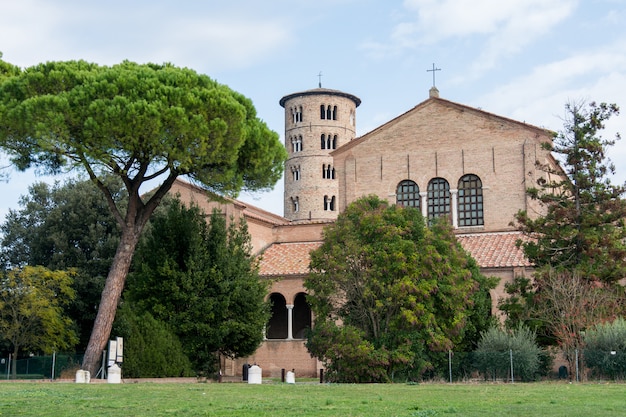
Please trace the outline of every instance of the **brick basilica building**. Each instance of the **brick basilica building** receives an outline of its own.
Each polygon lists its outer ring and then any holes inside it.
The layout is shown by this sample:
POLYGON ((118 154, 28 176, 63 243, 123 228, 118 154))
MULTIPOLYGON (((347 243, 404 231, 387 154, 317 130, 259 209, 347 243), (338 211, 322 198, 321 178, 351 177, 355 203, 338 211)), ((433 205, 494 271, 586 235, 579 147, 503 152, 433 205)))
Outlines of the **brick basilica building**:
POLYGON ((261 256, 260 271, 262 277, 271 281, 272 316, 266 330, 264 342, 254 354, 247 358, 223 361, 223 375, 241 375, 243 363, 257 363, 263 370, 263 376, 280 376, 282 369, 295 370, 297 376, 317 376, 321 365, 305 348, 304 332, 314 321, 306 300, 303 282, 308 272, 309 252, 321 244, 322 232, 348 204, 364 195, 375 194, 391 203, 417 207, 425 217, 448 216, 462 246, 476 259, 484 275, 499 277, 499 284, 491 293, 494 315, 498 299, 504 295, 504 284, 517 276, 530 274, 532 267, 514 243, 521 235, 510 223, 520 208, 532 213, 540 209, 526 194, 526 189, 545 173, 536 169, 536 162, 558 165, 551 155, 540 144, 551 141, 554 132, 440 98, 436 87, 431 88, 428 98, 411 109, 364 135, 356 138, 356 110, 362 101, 354 95, 321 87, 284 96, 279 102, 285 113, 285 143, 288 153, 284 177, 284 217, 236 200, 211 202, 203 190, 183 181, 177 181, 170 192, 179 195, 183 202, 193 202, 209 212, 216 206, 227 216, 244 217, 248 225, 254 252, 261 256))

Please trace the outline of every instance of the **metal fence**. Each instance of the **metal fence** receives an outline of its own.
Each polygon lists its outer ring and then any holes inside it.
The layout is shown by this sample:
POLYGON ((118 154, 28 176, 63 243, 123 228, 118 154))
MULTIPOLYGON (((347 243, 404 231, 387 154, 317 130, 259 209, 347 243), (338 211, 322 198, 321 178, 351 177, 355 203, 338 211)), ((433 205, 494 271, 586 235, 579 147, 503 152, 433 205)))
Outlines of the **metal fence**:
MULTIPOLYGON (((544 379, 564 379, 572 381, 599 380, 626 380, 626 350, 576 350, 573 354, 570 363, 564 353, 551 350, 542 350, 538 356, 514 350, 499 351, 465 352, 448 351, 435 354, 431 369, 422 376, 426 380, 449 382, 484 381, 523 382, 544 379)), ((16 375, 11 374, 12 360, 10 356, 0 358, 0 379, 46 379, 73 378, 83 360, 83 354, 56 354, 49 356, 35 356, 16 360, 16 375)))
POLYGON ((572 381, 615 380, 622 381, 626 380, 626 351, 614 350, 599 350, 583 349, 571 352, 569 359, 565 352, 553 350, 541 350, 538 355, 527 352, 512 350, 461 352, 450 351, 446 353, 441 353, 438 361, 435 356, 432 369, 424 375, 426 379, 450 382, 481 381, 522 382, 541 380, 568 380, 572 381))
POLYGON ((15 365, 16 371, 14 376, 12 370, 14 359, 10 356, 0 358, 0 379, 49 379, 54 380, 62 377, 65 372, 76 371, 82 362, 83 354, 58 354, 56 353, 50 356, 33 356, 26 358, 15 360, 15 365))

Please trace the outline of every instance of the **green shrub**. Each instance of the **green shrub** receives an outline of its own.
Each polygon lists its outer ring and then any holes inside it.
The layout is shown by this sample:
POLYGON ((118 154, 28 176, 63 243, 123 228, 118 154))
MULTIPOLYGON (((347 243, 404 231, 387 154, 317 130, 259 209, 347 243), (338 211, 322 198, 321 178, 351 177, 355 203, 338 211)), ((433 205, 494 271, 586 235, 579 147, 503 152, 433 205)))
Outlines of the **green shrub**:
POLYGON ((511 379, 511 359, 513 364, 513 380, 529 381, 537 379, 540 370, 542 350, 537 346, 535 333, 524 327, 520 327, 515 330, 509 331, 497 327, 493 327, 482 334, 474 355, 474 362, 476 367, 486 379, 511 379))
POLYGON ((584 339, 586 346, 584 350, 584 359, 586 364, 595 374, 613 379, 626 379, 626 321, 622 318, 618 318, 610 323, 598 324, 594 328, 587 331, 584 339))
POLYGON ((124 337, 124 361, 122 367, 124 376, 132 378, 179 377, 194 375, 190 361, 183 352, 180 341, 165 323, 157 320, 149 313, 136 314, 128 304, 124 303, 120 308, 117 315, 114 335, 124 337))

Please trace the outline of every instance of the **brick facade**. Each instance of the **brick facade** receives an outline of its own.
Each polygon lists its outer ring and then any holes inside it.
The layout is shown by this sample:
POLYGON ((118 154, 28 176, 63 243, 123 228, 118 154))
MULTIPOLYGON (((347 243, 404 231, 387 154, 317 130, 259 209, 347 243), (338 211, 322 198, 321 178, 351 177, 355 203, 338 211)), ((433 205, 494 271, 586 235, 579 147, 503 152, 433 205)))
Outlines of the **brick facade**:
MULTIPOLYGON (((428 184, 432 179, 445 180, 449 185, 451 211, 449 215, 462 245, 478 262, 484 274, 500 278, 499 286, 491 292, 494 314, 498 299, 504 296, 504 284, 519 275, 529 275, 533 268, 523 257, 515 242, 520 236, 511 223, 520 208, 534 214, 540 209, 524 192, 542 173, 536 169, 536 161, 558 166, 551 156, 540 144, 552 140, 553 132, 439 98, 438 92, 405 113, 361 137, 355 139, 356 109, 361 102, 357 97, 338 91, 319 88, 285 96, 279 102, 285 110, 285 144, 289 154, 285 170, 285 216, 281 217, 236 200, 213 201, 200 189, 178 180, 172 190, 185 202, 195 202, 209 213, 215 206, 229 217, 243 217, 247 220, 255 254, 262 255, 260 275, 271 281, 270 297, 278 296, 292 315, 298 296, 305 292, 303 284, 308 268, 309 252, 320 244, 323 230, 351 202, 366 194, 375 194, 395 205, 398 183, 411 179, 419 188, 421 210, 427 215, 428 184), (478 178, 482 185, 482 224, 470 226, 458 225, 459 180, 469 174, 478 178), (324 196, 335 196, 335 205, 331 211, 324 206, 324 196), (334 168, 334 178, 324 178, 323 168, 330 165, 334 168), (323 146, 322 135, 338 140, 334 146, 323 146), (330 115, 321 115, 322 109, 330 109, 330 115)), ((263 375, 277 377, 285 370, 295 369, 297 377, 317 377, 321 364, 306 351, 303 336, 298 334, 289 339, 267 339, 251 357, 223 361, 225 375, 241 375, 243 365, 257 363, 263 370, 263 375)))

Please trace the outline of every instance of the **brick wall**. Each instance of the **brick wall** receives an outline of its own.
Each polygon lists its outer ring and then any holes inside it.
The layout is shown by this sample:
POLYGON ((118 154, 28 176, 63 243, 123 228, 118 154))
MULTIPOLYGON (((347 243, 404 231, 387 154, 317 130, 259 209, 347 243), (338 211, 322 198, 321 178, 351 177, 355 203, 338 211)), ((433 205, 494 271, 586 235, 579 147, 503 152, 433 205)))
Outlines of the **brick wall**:
POLYGON ((395 203, 396 187, 401 180, 410 179, 417 183, 421 192, 425 192, 429 181, 437 176, 448 180, 451 189, 456 189, 460 178, 466 174, 474 174, 481 178, 483 188, 485 226, 479 231, 496 231, 513 230, 509 224, 518 210, 527 208, 528 203, 525 191, 529 180, 534 181, 537 175, 534 166, 536 159, 545 159, 539 144, 550 139, 550 133, 544 130, 439 99, 431 99, 333 153, 339 181, 339 207, 340 213, 351 202, 364 195, 373 193, 395 203))

